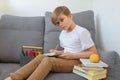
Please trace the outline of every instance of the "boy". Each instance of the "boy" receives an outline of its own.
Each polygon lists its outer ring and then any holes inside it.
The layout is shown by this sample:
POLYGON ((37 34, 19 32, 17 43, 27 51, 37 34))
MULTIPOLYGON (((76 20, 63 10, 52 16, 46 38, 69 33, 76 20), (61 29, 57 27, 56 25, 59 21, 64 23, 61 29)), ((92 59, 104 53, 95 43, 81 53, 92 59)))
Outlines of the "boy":
MULTIPOLYGON (((93 41, 92 40, 90 34, 88 30, 80 26, 76 25, 74 21, 72 19, 72 15, 70 11, 67 7, 63 6, 58 6, 53 12, 51 17, 52 19, 53 24, 57 25, 62 30, 59 37, 60 42, 60 46, 64 48, 61 55, 58 56, 58 58, 50 57, 49 57, 42 55, 38 56, 31 61, 27 64, 19 69, 15 72, 10 74, 10 77, 6 78, 6 80, 25 80, 23 79, 32 80, 44 80, 44 79, 48 74, 50 71, 55 72, 72 72, 73 66, 76 64, 80 64, 79 58, 89 58, 90 55, 94 53, 98 54, 97 53, 96 48, 93 41)), ((49 51, 52 52, 56 52, 58 51, 53 49, 49 51)))

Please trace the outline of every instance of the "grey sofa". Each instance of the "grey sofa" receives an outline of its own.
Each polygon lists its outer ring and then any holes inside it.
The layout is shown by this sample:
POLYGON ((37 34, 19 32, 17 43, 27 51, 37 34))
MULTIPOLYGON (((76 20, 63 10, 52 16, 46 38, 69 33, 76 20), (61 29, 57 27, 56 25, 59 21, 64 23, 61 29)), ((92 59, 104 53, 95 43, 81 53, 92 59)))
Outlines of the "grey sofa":
MULTIPOLYGON (((15 71, 20 68, 20 64, 21 64, 20 60, 21 48, 22 45, 39 46, 43 47, 43 52, 47 52, 50 50, 48 49, 54 48, 57 43, 59 43, 58 37, 61 30, 52 24, 50 17, 51 13, 50 12, 46 12, 45 16, 28 17, 24 17, 8 15, 3 15, 0 20, 0 80, 4 80, 9 74, 10 73, 15 71)), ((98 51, 101 56, 101 59, 109 65, 108 72, 108 76, 106 80, 120 80, 120 58, 118 54, 114 51, 101 51, 97 46, 98 51)), ((73 19, 77 24, 87 28, 90 32, 94 41, 95 41, 95 32, 94 19, 94 15, 93 11, 89 10, 87 11, 85 11, 73 14, 73 19)), ((86 80, 86 79, 73 73, 53 73, 51 72, 46 78, 45 80, 86 80)))

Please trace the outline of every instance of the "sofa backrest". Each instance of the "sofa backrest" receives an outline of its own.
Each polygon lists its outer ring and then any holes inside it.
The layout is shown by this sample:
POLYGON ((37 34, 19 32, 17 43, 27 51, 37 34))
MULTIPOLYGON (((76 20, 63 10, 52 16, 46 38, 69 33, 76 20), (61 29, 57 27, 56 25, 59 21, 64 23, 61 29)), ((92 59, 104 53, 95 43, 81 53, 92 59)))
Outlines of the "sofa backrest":
MULTIPOLYGON (((57 27, 54 25, 53 24, 51 21, 51 12, 46 12, 45 17, 45 26, 44 41, 44 52, 48 52, 50 49, 55 47, 58 42, 59 44, 59 34, 61 30, 57 27)), ((84 27, 90 31, 93 41, 95 42, 95 31, 94 18, 94 14, 92 10, 88 10, 88 11, 79 12, 77 13, 73 13, 73 19, 77 25, 81 25, 80 26, 84 27)))
POLYGON ((61 31, 60 29, 51 22, 51 12, 46 12, 45 15, 45 27, 44 40, 44 53, 46 53, 50 51, 48 50, 55 48, 56 44, 60 43, 59 42, 59 35, 61 31))
MULTIPOLYGON (((49 50, 55 47, 58 42, 59 44, 59 34, 61 30, 57 27, 51 22, 51 12, 47 12, 46 11, 45 16, 29 17, 24 17, 8 15, 4 15, 1 17, 0 24, 0 62, 19 62, 20 60, 20 55, 22 48, 20 48, 24 45, 36 46, 40 46, 43 47, 43 51, 44 53, 49 52, 49 50)), ((87 11, 80 12, 76 13, 73 13, 73 19, 76 23, 77 24, 88 29, 89 30, 94 41, 95 41, 95 32, 94 19, 94 15, 93 11, 89 10, 87 11)))
POLYGON ((43 16, 31 17, 21 17, 9 15, 4 15, 1 17, 0 24, 0 62, 19 62, 20 56, 18 55, 22 52, 22 48, 20 48, 24 45, 37 46, 41 46, 43 45, 43 41, 44 35, 43 37, 44 31, 44 18, 43 16))
POLYGON ((94 17, 94 12, 91 10, 87 10, 89 11, 85 11, 76 13, 73 14, 73 19, 75 22, 77 24, 83 27, 84 27, 90 31, 91 35, 92 38, 95 43, 95 30, 94 17))

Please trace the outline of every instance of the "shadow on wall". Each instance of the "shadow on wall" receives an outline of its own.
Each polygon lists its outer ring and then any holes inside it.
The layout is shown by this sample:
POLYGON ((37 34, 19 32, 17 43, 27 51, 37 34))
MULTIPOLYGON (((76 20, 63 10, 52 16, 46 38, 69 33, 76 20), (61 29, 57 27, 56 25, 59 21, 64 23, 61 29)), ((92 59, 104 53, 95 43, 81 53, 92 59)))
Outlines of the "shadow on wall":
POLYGON ((96 38, 96 46, 103 50, 104 50, 104 47, 102 45, 102 39, 101 34, 101 30, 100 25, 101 27, 99 17, 98 13, 95 18, 97 18, 95 20, 96 32, 96 36, 95 34, 96 38))

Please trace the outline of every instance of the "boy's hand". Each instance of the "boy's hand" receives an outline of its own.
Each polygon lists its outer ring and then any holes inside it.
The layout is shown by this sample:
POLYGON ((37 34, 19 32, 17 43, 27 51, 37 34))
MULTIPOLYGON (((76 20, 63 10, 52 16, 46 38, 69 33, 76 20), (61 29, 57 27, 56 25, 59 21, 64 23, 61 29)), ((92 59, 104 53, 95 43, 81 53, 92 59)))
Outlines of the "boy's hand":
POLYGON ((56 53, 58 50, 54 49, 52 49, 48 52, 52 53, 56 53))

